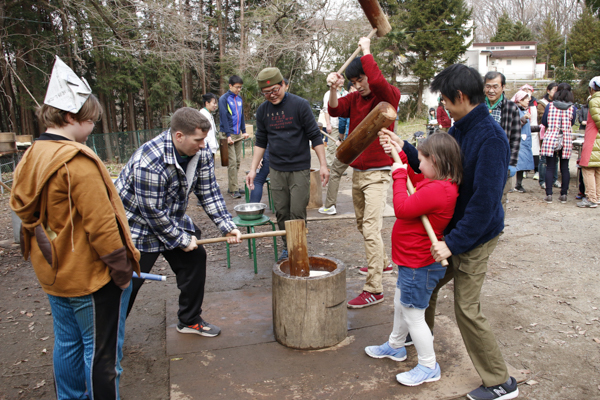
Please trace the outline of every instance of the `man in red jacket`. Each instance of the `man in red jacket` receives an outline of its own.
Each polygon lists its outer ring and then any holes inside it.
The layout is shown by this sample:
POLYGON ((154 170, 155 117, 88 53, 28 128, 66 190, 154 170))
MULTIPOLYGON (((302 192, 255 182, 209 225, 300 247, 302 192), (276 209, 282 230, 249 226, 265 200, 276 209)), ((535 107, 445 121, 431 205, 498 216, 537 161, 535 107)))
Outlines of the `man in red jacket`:
MULTIPOLYGON (((364 238, 367 262, 368 266, 361 268, 359 272, 368 276, 362 293, 348 303, 348 308, 363 308, 383 301, 382 273, 391 273, 393 269, 386 254, 381 235, 383 212, 385 208, 387 193, 390 181, 392 160, 386 155, 378 141, 374 141, 350 166, 354 168, 353 174, 352 193, 357 225, 364 238)), ((387 82, 370 53, 370 39, 363 37, 358 41, 364 55, 354 59, 345 70, 345 74, 357 90, 338 100, 337 93, 338 87, 343 84, 343 77, 336 73, 329 74, 327 80, 331 85, 328 107, 329 115, 333 117, 350 118, 349 137, 356 127, 376 105, 383 101, 388 102, 396 109, 400 99, 400 90, 387 82)), ((393 122, 389 129, 394 130, 393 122)))

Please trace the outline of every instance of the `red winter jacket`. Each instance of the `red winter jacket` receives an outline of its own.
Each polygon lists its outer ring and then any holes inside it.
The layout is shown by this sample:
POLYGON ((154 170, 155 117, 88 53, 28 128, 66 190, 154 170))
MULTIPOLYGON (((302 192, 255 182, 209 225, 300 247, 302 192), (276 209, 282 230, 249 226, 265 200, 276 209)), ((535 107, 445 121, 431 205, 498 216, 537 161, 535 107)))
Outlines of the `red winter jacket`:
MULTIPOLYGON (((383 101, 390 103, 396 109, 400 99, 400 90, 396 87, 388 83, 378 67, 371 54, 360 57, 362 66, 368 81, 371 92, 368 96, 364 97, 357 92, 350 93, 344 97, 338 99, 338 108, 327 107, 330 116, 335 117, 350 118, 349 136, 353 134, 355 128, 369 113, 376 105, 383 101)), ((378 140, 376 140, 350 165, 354 168, 361 170, 391 166, 392 162, 391 158, 385 154, 378 140)), ((394 122, 388 128, 393 131, 394 127, 394 122)))

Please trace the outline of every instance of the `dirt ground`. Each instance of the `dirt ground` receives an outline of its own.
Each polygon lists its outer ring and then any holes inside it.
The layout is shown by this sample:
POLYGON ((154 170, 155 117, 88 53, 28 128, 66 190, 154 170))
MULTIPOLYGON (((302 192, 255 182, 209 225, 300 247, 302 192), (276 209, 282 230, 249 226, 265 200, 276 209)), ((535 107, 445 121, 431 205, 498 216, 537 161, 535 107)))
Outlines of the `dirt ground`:
MULTIPOLYGON (((600 314, 598 232, 600 209, 579 209, 575 205, 574 169, 568 204, 542 202, 543 194, 535 180, 525 179, 523 184, 528 193, 510 194, 505 232, 491 258, 486 281, 482 293, 482 307, 492 326, 506 360, 516 368, 530 371, 530 381, 520 386, 521 399, 600 399, 600 314)), ((53 399, 52 355, 53 335, 49 303, 39 285, 29 262, 23 260, 17 247, 0 247, 0 400, 17 399, 53 399)), ((146 282, 138 296, 134 310, 127 322, 121 388, 122 399, 164 400, 169 398, 169 360, 165 353, 165 301, 178 295, 173 273, 161 257, 152 271, 169 276, 166 282, 146 282)), ((273 263, 272 239, 259 239, 259 273, 254 275, 245 244, 232 248, 232 269, 226 269, 225 245, 221 244, 207 247, 209 263, 206 291, 223 291, 271 285, 271 267, 273 263)), ((348 280, 364 280, 356 269, 364 264, 364 246, 353 220, 309 221, 309 253, 335 256, 349 267, 348 280)), ((203 237, 214 237, 220 234, 201 209, 191 200, 188 212, 203 231, 203 237)), ((0 236, 0 241, 13 238, 7 197, 0 197, 0 236)), ((441 290, 438 312, 453 319, 453 285, 449 284, 441 290)), ((383 232, 388 252, 393 218, 385 218, 383 232)), ((221 188, 226 189, 226 168, 219 167, 216 172, 221 188)), ((218 324, 219 315, 203 315, 208 321, 218 324)), ((229 209, 241 201, 225 196, 229 209)), ((386 277, 384 284, 392 286, 396 278, 386 277)), ((246 170, 251 160, 247 155, 241 169, 246 170)))

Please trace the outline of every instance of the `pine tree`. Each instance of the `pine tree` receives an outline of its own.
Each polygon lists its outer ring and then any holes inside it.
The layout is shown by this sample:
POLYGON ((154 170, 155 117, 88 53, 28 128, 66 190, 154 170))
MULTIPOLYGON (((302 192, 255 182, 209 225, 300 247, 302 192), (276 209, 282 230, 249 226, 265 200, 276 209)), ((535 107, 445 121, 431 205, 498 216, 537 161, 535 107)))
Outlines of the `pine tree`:
POLYGON ((417 103, 417 113, 421 112, 423 89, 435 75, 446 67, 458 62, 470 44, 466 40, 472 29, 468 25, 472 12, 463 0, 397 0, 393 6, 397 7, 396 16, 389 19, 393 30, 385 40, 386 48, 377 54, 378 62, 385 66, 391 63, 383 57, 390 54, 388 49, 395 49, 406 57, 406 61, 403 66, 410 73, 418 78, 417 103))
POLYGON ((512 40, 510 41, 532 41, 533 39, 533 35, 530 29, 520 21, 517 21, 513 27, 512 36, 512 40))
POLYGON ((561 46, 563 42, 563 39, 560 33, 557 29, 554 19, 548 16, 543 24, 542 30, 538 37, 538 48, 537 61, 540 63, 546 63, 546 69, 549 70, 552 65, 557 66, 562 65, 561 54, 561 46))
POLYGON ((567 48, 572 58, 573 64, 584 66, 592 57, 594 49, 593 43, 595 43, 600 34, 600 21, 592 15, 590 11, 586 8, 578 21, 574 24, 568 37, 567 48))
POLYGON ((507 12, 505 11, 502 15, 498 20, 498 23, 496 33, 490 40, 490 42, 509 42, 514 41, 513 37, 514 35, 513 31, 515 26, 512 21, 507 12))

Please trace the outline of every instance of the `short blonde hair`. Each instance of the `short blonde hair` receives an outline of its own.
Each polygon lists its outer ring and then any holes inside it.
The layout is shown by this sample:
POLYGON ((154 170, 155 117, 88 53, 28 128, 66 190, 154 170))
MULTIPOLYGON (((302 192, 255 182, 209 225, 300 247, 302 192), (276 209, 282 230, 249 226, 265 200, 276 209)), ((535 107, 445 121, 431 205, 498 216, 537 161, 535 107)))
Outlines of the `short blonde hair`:
POLYGON ((41 125, 42 125, 46 128, 59 128, 68 125, 68 122, 66 118, 69 113, 75 121, 80 122, 91 120, 95 122, 99 120, 102 114, 102 108, 97 98, 92 93, 77 113, 72 113, 64 111, 49 105, 44 104, 36 109, 36 114, 41 125))

